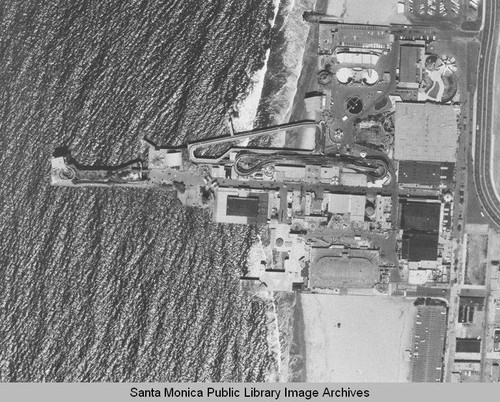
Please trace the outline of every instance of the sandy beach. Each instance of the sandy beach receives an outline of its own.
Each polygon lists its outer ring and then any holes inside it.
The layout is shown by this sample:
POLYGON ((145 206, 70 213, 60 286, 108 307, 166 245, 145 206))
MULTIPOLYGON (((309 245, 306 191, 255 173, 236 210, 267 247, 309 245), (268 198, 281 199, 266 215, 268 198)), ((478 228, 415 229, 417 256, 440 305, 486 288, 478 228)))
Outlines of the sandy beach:
POLYGON ((326 13, 330 15, 334 15, 343 18, 345 23, 374 24, 379 24, 386 25, 392 23, 408 24, 409 22, 404 15, 398 13, 398 0, 379 0, 375 1, 371 0, 329 0, 328 2, 326 13))
POLYGON ((290 351, 289 371, 290 375, 289 380, 291 382, 305 382, 307 377, 306 366, 305 330, 304 321, 304 317, 301 298, 301 293, 296 293, 293 320, 293 338, 292 347, 290 351))
POLYGON ((410 363, 405 357, 405 351, 411 348, 416 309, 409 300, 373 296, 343 296, 319 294, 303 294, 301 297, 304 321, 304 333, 307 382, 408 382, 410 375, 410 363))
MULTIPOLYGON (((289 121, 298 121, 311 118, 311 116, 306 116, 304 108, 304 98, 306 93, 319 90, 319 86, 317 80, 317 70, 318 60, 317 45, 319 29, 319 24, 311 24, 306 42, 302 63, 301 73, 297 83, 297 88, 292 107, 289 121)), ((303 137, 300 133, 287 133, 285 146, 292 148, 307 148, 308 144, 304 144, 303 137)), ((327 13, 328 0, 318 0, 315 5, 314 10, 319 13, 327 13)))

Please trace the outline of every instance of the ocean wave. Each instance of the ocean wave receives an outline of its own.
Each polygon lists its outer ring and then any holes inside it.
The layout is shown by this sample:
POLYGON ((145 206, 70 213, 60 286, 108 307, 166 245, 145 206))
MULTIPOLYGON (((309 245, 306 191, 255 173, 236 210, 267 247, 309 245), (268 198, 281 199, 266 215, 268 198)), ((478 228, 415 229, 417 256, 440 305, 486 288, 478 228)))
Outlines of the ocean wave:
POLYGON ((314 7, 315 0, 284 0, 280 6, 280 17, 275 26, 274 40, 271 46, 271 55, 262 98, 258 113, 259 125, 272 125, 285 123, 289 119, 294 97, 297 90, 297 84, 302 68, 302 62, 310 25, 303 20, 303 12, 314 7))
MULTIPOLYGON (((303 20, 303 12, 314 7, 315 0, 280 0, 271 35, 271 43, 265 68, 265 77, 261 83, 260 98, 257 107, 257 91, 254 92, 248 102, 250 112, 238 127, 248 129, 253 121, 252 127, 263 127, 286 123, 290 118, 293 102, 297 89, 297 84, 302 68, 302 62, 310 25, 303 20), (253 115, 256 105, 258 110, 253 115)), ((281 133, 268 139, 273 146, 279 147, 284 145, 285 135, 281 133)), ((265 140, 261 139, 261 146, 265 140)))
POLYGON ((136 157, 143 136, 161 145, 182 144, 187 141, 221 135, 234 98, 248 89, 248 72, 259 69, 266 49, 263 45, 269 37, 269 16, 274 3, 264 0, 245 0, 232 2, 104 0, 98 2, 15 0, 4 3, 1 15, 0 74, 3 78, 0 108, 0 169, 6 173, 0 183, 0 198, 4 207, 0 211, 0 318, 0 381, 264 381, 274 362, 268 347, 267 302, 240 294, 238 278, 245 270, 246 255, 257 234, 255 227, 215 224, 207 210, 179 207, 175 195, 162 191, 116 188, 56 188, 49 185, 51 152, 57 147, 67 145, 82 164, 116 164, 136 157))
MULTIPOLYGON (((234 115, 232 119, 233 128, 237 132, 251 130, 254 126, 255 119, 262 94, 271 49, 268 48, 265 55, 264 64, 262 68, 254 73, 251 78, 251 82, 247 93, 241 95, 239 99, 235 102, 234 109, 234 115)), ((273 16, 270 22, 271 31, 274 27, 279 10, 280 0, 273 0, 274 7, 273 16)))

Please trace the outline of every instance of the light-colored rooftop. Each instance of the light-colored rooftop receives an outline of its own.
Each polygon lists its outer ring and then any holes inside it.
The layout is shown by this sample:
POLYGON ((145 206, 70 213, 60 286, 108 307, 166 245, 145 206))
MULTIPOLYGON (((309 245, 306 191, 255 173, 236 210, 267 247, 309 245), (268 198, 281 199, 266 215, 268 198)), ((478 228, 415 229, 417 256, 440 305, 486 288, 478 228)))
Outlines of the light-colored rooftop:
POLYGON ((363 195, 343 194, 327 194, 328 212, 335 214, 345 214, 349 213, 352 221, 364 221, 366 198, 367 197, 363 195))
POLYGON ((331 256, 325 256, 316 261, 311 271, 310 279, 312 287, 321 288, 358 287, 363 287, 375 284, 378 278, 377 271, 370 260, 366 258, 354 257, 342 258, 331 256))
POLYGON ((435 162, 455 162, 458 137, 457 118, 456 112, 451 105, 442 105, 427 103, 415 103, 397 102, 395 116, 395 149, 394 158, 398 160, 424 161, 435 162))
POLYGON ((376 65, 380 57, 377 55, 367 53, 345 52, 338 52, 336 55, 338 63, 343 64, 365 64, 376 65))
POLYGON ((179 167, 183 165, 183 161, 182 152, 178 150, 173 149, 169 149, 159 148, 150 147, 148 155, 149 161, 149 169, 163 169, 173 167, 179 167))

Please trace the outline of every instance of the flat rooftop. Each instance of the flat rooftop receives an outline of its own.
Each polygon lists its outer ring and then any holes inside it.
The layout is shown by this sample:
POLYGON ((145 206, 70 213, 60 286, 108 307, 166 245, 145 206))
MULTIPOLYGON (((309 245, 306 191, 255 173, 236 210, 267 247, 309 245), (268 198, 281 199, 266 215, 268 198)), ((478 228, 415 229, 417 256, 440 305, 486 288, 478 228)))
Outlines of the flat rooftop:
POLYGON ((394 160, 440 162, 455 162, 458 137, 457 114, 451 105, 443 105, 428 103, 397 102, 395 114, 395 147, 394 160))
POLYGON ((269 195, 267 192, 246 192, 242 194, 236 189, 221 189, 217 193, 214 208, 214 219, 216 222, 242 224, 258 224, 267 222, 269 195))
POLYGON ((432 231, 437 232, 439 231, 441 203, 421 202, 401 202, 401 223, 400 225, 403 230, 415 230, 428 232, 432 231))
POLYGON ((481 349, 481 340, 479 339, 467 338, 457 338, 456 341, 456 352, 461 353, 480 353, 481 349))
POLYGON ((401 184, 412 184, 436 187, 442 185, 448 185, 453 181, 454 171, 454 164, 445 162, 440 163, 436 162, 401 161, 400 160, 398 172, 398 182, 401 184))
POLYGON ((374 265, 370 259, 362 257, 351 256, 347 257, 331 256, 322 256, 313 265, 310 270, 310 286, 314 288, 332 289, 339 288, 367 288, 372 286, 379 281, 379 276, 378 267, 374 265))
POLYGON ((328 194, 324 196, 328 199, 328 212, 335 214, 345 214, 349 213, 352 221, 364 221, 365 212, 366 196, 364 195, 342 194, 328 194))
POLYGON ((410 261, 435 261, 438 256, 438 247, 439 237, 437 233, 422 233, 408 232, 403 237, 402 257, 410 261))
POLYGON ((400 81, 407 83, 418 83, 420 79, 418 71, 417 62, 418 62, 421 49, 419 46, 415 46, 401 45, 400 50, 400 81))
POLYGON ((259 214, 259 198, 255 197, 250 198, 246 198, 234 196, 228 196, 227 201, 226 214, 236 216, 244 216, 250 218, 257 218, 259 214))

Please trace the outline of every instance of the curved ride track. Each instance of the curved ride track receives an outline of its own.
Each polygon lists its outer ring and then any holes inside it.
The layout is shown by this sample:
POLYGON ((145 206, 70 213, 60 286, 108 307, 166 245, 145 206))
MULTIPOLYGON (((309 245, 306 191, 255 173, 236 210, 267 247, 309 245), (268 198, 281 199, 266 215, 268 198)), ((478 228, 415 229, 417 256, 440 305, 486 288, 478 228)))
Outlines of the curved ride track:
POLYGON ((322 131, 324 125, 313 120, 306 120, 298 122, 288 123, 276 126, 260 129, 241 132, 235 135, 222 137, 199 141, 188 144, 187 148, 190 160, 195 163, 201 164, 204 163, 210 164, 219 162, 227 156, 231 150, 227 150, 222 154, 215 157, 199 156, 197 155, 197 151, 201 148, 211 145, 215 145, 242 140, 255 138, 268 135, 276 134, 283 131, 294 129, 313 128, 317 128, 322 131))
POLYGON ((301 155, 294 153, 285 153, 263 154, 256 152, 241 152, 236 156, 234 167, 237 174, 241 176, 247 176, 268 166, 280 165, 292 165, 341 166, 346 167, 363 174, 373 179, 381 179, 387 174, 388 170, 387 164, 383 159, 377 158, 358 158, 346 155, 301 155))

